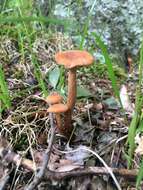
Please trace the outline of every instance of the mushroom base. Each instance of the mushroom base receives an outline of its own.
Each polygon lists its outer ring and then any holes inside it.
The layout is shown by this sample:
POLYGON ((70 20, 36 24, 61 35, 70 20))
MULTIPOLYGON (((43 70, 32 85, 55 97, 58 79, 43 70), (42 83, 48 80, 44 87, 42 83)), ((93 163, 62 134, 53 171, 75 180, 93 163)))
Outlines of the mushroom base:
POLYGON ((65 135, 68 139, 70 137, 73 129, 72 122, 71 123, 72 119, 72 115, 71 117, 72 113, 72 112, 73 111, 69 110, 65 113, 65 114, 64 118, 65 116, 64 120, 65 124, 64 122, 63 132, 62 130, 64 137, 65 135))

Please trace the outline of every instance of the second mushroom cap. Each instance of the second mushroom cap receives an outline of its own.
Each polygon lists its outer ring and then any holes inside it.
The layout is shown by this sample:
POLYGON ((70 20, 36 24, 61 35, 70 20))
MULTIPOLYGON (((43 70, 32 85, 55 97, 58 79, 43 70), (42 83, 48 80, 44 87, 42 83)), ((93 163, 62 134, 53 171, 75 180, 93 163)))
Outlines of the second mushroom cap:
POLYGON ((47 103, 51 104, 55 104, 59 103, 63 101, 63 97, 59 94, 56 92, 54 92, 48 96, 45 100, 47 103))
POLYGON ((64 104, 53 104, 55 105, 51 105, 48 109, 47 112, 56 113, 62 113, 67 111, 68 110, 68 106, 64 104))

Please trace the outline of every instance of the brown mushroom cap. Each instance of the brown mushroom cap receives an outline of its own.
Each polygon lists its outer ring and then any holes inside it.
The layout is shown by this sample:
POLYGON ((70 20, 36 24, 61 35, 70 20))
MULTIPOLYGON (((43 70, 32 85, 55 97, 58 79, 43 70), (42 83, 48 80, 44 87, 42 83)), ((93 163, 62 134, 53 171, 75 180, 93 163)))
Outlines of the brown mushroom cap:
POLYGON ((45 100, 46 102, 50 104, 54 104, 59 103, 63 101, 63 97, 59 94, 56 92, 54 92, 48 96, 45 100))
POLYGON ((55 104, 51 106, 50 106, 47 111, 47 112, 56 113, 62 113, 67 111, 68 110, 68 106, 64 104, 55 104))
POLYGON ((86 51, 78 50, 68 50, 70 51, 66 51, 60 52, 55 55, 55 59, 57 63, 57 64, 62 65, 66 66, 65 67, 65 68, 69 68, 70 69, 76 67, 87 66, 92 64, 94 60, 93 56, 86 51))

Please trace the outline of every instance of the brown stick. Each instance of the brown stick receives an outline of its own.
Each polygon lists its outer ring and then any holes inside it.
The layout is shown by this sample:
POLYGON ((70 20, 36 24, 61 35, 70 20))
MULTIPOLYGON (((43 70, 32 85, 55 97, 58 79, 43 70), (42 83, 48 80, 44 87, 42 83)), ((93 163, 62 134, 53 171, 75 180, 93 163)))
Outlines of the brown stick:
MULTIPOLYGON (((110 175, 108 171, 105 167, 89 167, 85 168, 77 169, 76 170, 65 172, 60 172, 50 171, 48 170, 46 171, 44 179, 46 180, 49 179, 54 180, 52 179, 57 180, 61 180, 73 177, 77 177, 89 175, 96 175, 94 176, 103 175, 110 175)), ((131 170, 125 169, 111 168, 114 174, 118 176, 121 176, 127 179, 135 179, 137 175, 138 172, 139 171, 135 169, 131 170)))

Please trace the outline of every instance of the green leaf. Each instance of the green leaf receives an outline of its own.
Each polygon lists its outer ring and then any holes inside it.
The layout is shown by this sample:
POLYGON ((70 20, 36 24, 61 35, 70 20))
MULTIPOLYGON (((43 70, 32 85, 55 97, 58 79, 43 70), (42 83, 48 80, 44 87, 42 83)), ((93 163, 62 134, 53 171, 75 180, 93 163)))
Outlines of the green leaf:
MULTIPOLYGON (((77 86, 77 98, 84 98, 93 97, 93 96, 89 91, 88 89, 82 86, 81 88, 81 86, 77 86)), ((68 90, 67 85, 64 89, 65 91, 66 96, 67 94, 67 90, 68 92, 67 88, 68 90)))
POLYGON ((118 103, 114 97, 109 97, 111 98, 107 98, 107 99, 103 101, 108 107, 110 109, 114 109, 112 110, 117 109, 119 108, 118 103))
POLYGON ((84 87, 82 87, 78 86, 77 89, 77 98, 79 98, 92 97, 93 95, 88 91, 89 90, 84 87))
POLYGON ((51 84, 55 89, 57 85, 60 77, 60 70, 58 66, 56 66, 51 72, 50 70, 49 76, 49 80, 51 84))

